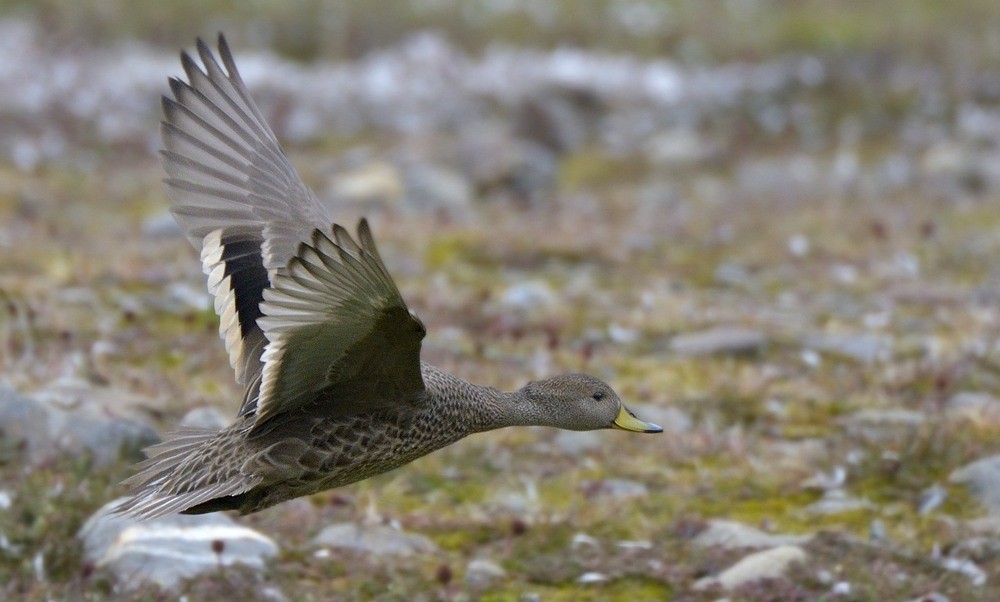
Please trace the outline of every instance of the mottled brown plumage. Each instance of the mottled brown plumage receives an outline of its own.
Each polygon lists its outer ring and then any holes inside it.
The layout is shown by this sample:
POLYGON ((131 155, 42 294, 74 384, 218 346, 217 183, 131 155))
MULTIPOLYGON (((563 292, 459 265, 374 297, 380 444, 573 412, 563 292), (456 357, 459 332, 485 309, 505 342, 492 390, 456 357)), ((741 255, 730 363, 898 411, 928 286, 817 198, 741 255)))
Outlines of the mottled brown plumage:
POLYGON ((185 53, 181 60, 189 81, 170 80, 174 98, 164 98, 163 159, 174 215, 201 254, 230 361, 246 391, 235 422, 220 432, 186 430, 147 450, 149 457, 128 482, 130 497, 118 510, 144 519, 176 512, 200 513, 232 509, 250 513, 288 499, 351 483, 395 468, 476 432, 518 425, 539 425, 578 430, 611 428, 658 433, 661 428, 634 418, 608 385, 589 375, 569 374, 534 382, 513 393, 474 385, 420 362, 420 344, 426 330, 407 308, 380 257, 367 223, 362 219, 356 240, 337 224, 298 177, 245 88, 222 36, 218 47, 225 70, 200 39, 198 49, 204 71, 185 53))

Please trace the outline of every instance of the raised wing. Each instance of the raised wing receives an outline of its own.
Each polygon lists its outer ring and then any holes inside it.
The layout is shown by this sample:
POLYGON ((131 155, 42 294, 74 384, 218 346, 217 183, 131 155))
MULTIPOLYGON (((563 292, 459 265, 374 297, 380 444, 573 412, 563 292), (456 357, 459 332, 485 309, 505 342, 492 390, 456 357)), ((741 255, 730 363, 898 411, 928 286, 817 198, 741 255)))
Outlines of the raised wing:
POLYGON ((363 219, 358 226, 358 244, 343 227, 333 224, 331 233, 316 229, 309 244, 303 243, 286 269, 272 276, 272 287, 264 291, 263 316, 257 320, 269 341, 263 356, 264 368, 256 406, 255 429, 276 415, 314 403, 324 404, 329 413, 361 411, 408 402, 417 403, 423 387, 419 357, 421 340, 425 334, 424 326, 408 309, 378 253, 367 222, 363 219))
POLYGON ((266 341, 257 321, 261 314, 259 306, 276 270, 284 269, 302 242, 309 241, 315 228, 329 225, 333 219, 297 175, 243 83, 224 37, 219 35, 219 52, 224 70, 203 40, 196 44, 204 72, 186 52, 180 56, 188 81, 170 79, 173 98, 163 97, 164 120, 161 131, 165 147, 161 158, 169 178, 165 181, 173 202, 172 211, 193 245, 199 249, 217 313, 221 316, 220 331, 239 383, 250 385, 262 376, 261 356, 266 341))

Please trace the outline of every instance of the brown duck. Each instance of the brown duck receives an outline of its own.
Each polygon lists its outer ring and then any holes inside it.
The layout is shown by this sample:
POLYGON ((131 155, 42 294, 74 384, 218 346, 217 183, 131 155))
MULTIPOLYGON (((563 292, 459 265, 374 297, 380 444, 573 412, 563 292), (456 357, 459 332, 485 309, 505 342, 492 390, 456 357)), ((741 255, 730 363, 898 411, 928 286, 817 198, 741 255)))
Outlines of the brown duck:
POLYGON ((419 361, 425 327, 408 309, 378 253, 367 222, 360 221, 356 240, 338 225, 299 178, 242 82, 224 37, 218 37, 221 66, 204 41, 197 45, 204 71, 186 52, 180 57, 188 82, 170 79, 173 98, 163 97, 162 156, 174 215, 201 256, 229 359, 246 391, 236 420, 222 431, 186 430, 147 450, 149 458, 137 466, 138 473, 124 483, 132 489, 120 511, 145 519, 177 512, 192 514, 234 509, 248 514, 296 497, 351 483, 395 468, 474 433, 510 426, 539 425, 575 430, 615 428, 638 432, 662 432, 659 426, 636 419, 608 384, 585 374, 569 374, 531 383, 512 393, 472 384, 419 361))

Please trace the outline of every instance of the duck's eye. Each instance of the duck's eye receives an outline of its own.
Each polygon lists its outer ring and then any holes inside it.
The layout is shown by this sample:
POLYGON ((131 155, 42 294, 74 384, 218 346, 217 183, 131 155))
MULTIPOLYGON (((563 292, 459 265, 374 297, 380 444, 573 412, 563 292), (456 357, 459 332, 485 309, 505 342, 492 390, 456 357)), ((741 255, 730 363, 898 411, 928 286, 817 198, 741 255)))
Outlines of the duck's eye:
POLYGON ((592 395, 593 399, 598 401, 604 398, 604 393, 602 392, 597 392, 592 395))

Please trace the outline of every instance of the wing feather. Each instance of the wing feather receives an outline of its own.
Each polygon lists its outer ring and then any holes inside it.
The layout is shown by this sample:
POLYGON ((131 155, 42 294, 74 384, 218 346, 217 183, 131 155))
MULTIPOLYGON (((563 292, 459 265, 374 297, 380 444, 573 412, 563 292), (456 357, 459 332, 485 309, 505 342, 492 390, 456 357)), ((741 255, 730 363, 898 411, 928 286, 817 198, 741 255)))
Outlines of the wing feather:
POLYGON ((172 212, 194 246, 201 249, 203 266, 220 320, 220 332, 239 382, 249 386, 261 375, 265 337, 256 322, 264 290, 271 286, 271 273, 283 269, 293 257, 300 243, 308 241, 315 227, 324 227, 333 220, 311 191, 300 180, 243 83, 224 37, 219 36, 218 59, 204 42, 198 39, 197 52, 201 65, 187 52, 180 55, 187 82, 173 77, 169 81, 172 97, 163 97, 164 122, 160 128, 165 147, 160 156, 168 177, 165 182, 172 201, 172 212))
POLYGON ((366 220, 361 220, 358 229, 361 246, 341 226, 334 224, 330 233, 317 229, 310 244, 303 244, 285 271, 275 275, 261 305, 263 316, 257 320, 270 341, 263 355, 264 367, 257 405, 257 425, 276 415, 322 399, 330 412, 368 409, 366 405, 393 404, 415 399, 423 387, 419 364, 420 343, 425 333, 423 325, 407 308, 377 251, 366 220), (340 386, 356 392, 360 383, 383 391, 384 399, 340 399, 334 394, 340 386))
POLYGON ((361 400, 339 400, 334 390, 350 381, 355 392, 359 381, 379 382, 386 397, 410 398, 423 389, 419 368, 419 349, 424 327, 409 312, 379 255, 366 221, 360 224, 356 241, 342 226, 335 224, 310 190, 301 182, 240 77, 225 39, 219 36, 218 58, 201 39, 196 46, 200 62, 185 52, 180 56, 186 79, 170 79, 173 98, 163 98, 165 120, 161 130, 166 148, 160 153, 168 177, 165 181, 173 201, 172 211, 194 245, 201 249, 202 264, 220 321, 220 333, 239 381, 248 387, 239 415, 257 412, 259 422, 322 397, 332 406, 364 408, 361 400))

